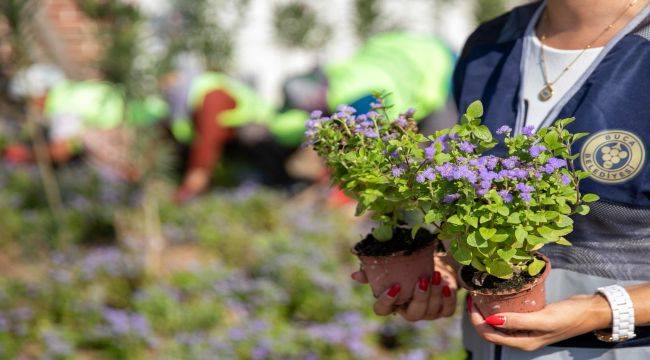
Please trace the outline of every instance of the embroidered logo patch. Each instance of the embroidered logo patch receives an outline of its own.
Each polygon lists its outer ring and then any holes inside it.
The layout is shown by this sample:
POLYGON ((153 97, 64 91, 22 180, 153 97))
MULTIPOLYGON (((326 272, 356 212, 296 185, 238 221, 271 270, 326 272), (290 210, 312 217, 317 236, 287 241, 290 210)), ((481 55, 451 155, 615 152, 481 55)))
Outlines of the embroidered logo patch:
POLYGON ((639 173, 644 164, 646 154, 644 145, 638 136, 630 132, 622 130, 605 130, 597 133, 588 138, 581 150, 581 164, 583 169, 591 172, 592 179, 604 183, 612 184, 624 182, 632 178, 639 173))

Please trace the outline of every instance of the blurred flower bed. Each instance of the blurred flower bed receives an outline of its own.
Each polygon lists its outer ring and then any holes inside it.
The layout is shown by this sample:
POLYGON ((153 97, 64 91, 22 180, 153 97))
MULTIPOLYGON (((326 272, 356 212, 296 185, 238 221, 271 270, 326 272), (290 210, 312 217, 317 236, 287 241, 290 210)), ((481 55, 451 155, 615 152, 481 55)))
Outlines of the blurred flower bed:
POLYGON ((0 271, 4 272, 0 280, 0 358, 89 359, 366 359, 386 358, 423 359, 449 359, 464 358, 459 343, 458 319, 408 324, 397 317, 379 318, 371 313, 372 296, 366 287, 354 284, 348 275, 357 265, 349 249, 363 231, 344 212, 323 207, 320 202, 293 200, 283 193, 248 185, 232 190, 217 191, 181 208, 159 198, 161 232, 167 243, 159 272, 146 271, 141 254, 127 247, 115 225, 115 217, 137 211, 141 195, 137 190, 103 180, 84 167, 74 167, 58 172, 66 210, 59 216, 61 224, 56 224, 44 202, 35 170, 5 167, 0 172, 0 271), (55 226, 62 226, 66 247, 52 236, 55 226))

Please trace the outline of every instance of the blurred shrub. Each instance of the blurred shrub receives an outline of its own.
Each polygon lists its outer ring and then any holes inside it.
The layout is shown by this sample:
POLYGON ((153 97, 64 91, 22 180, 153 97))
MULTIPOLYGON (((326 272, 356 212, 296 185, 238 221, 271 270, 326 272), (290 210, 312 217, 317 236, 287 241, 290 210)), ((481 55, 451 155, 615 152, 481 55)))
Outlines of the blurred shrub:
POLYGON ((319 18, 317 11, 302 1, 295 1, 290 3, 276 6, 273 17, 273 21, 276 38, 285 46, 298 48, 313 49, 322 47, 330 40, 332 31, 331 27, 319 18))

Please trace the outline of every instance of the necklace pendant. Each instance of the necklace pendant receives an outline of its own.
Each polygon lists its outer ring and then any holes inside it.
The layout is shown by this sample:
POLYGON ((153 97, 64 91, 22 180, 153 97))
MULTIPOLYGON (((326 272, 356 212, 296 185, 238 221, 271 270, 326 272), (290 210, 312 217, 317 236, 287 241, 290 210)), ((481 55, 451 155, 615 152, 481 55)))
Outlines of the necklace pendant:
POLYGON ((539 100, 544 102, 549 100, 553 95, 553 90, 551 86, 552 85, 546 84, 539 93, 538 96, 539 100))

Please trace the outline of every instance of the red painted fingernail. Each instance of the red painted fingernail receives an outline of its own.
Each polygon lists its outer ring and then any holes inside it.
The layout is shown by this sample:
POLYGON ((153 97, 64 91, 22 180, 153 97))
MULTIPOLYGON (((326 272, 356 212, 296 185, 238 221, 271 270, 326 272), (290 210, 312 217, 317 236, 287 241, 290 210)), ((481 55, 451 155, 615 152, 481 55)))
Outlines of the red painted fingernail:
POLYGON ((450 290, 449 286, 445 285, 442 290, 442 293, 444 297, 450 297, 451 295, 451 288, 450 290))
POLYGON ((431 279, 431 284, 436 286, 439 285, 440 285, 442 279, 441 274, 440 272, 436 271, 434 271, 434 272, 431 279))
POLYGON ((469 313, 471 313, 473 305, 473 300, 470 294, 469 296, 469 293, 466 299, 467 311, 469 313))
POLYGON ((418 282, 418 287, 421 291, 426 292, 428 289, 429 283, 426 278, 420 278, 418 282))
POLYGON ((504 316, 496 315, 491 315, 485 319, 485 322, 489 325, 495 326, 499 326, 504 325, 506 320, 504 316))
POLYGON ((391 298, 393 298, 397 296, 401 289, 401 286, 398 284, 394 284, 389 290, 387 293, 387 295, 391 298))

